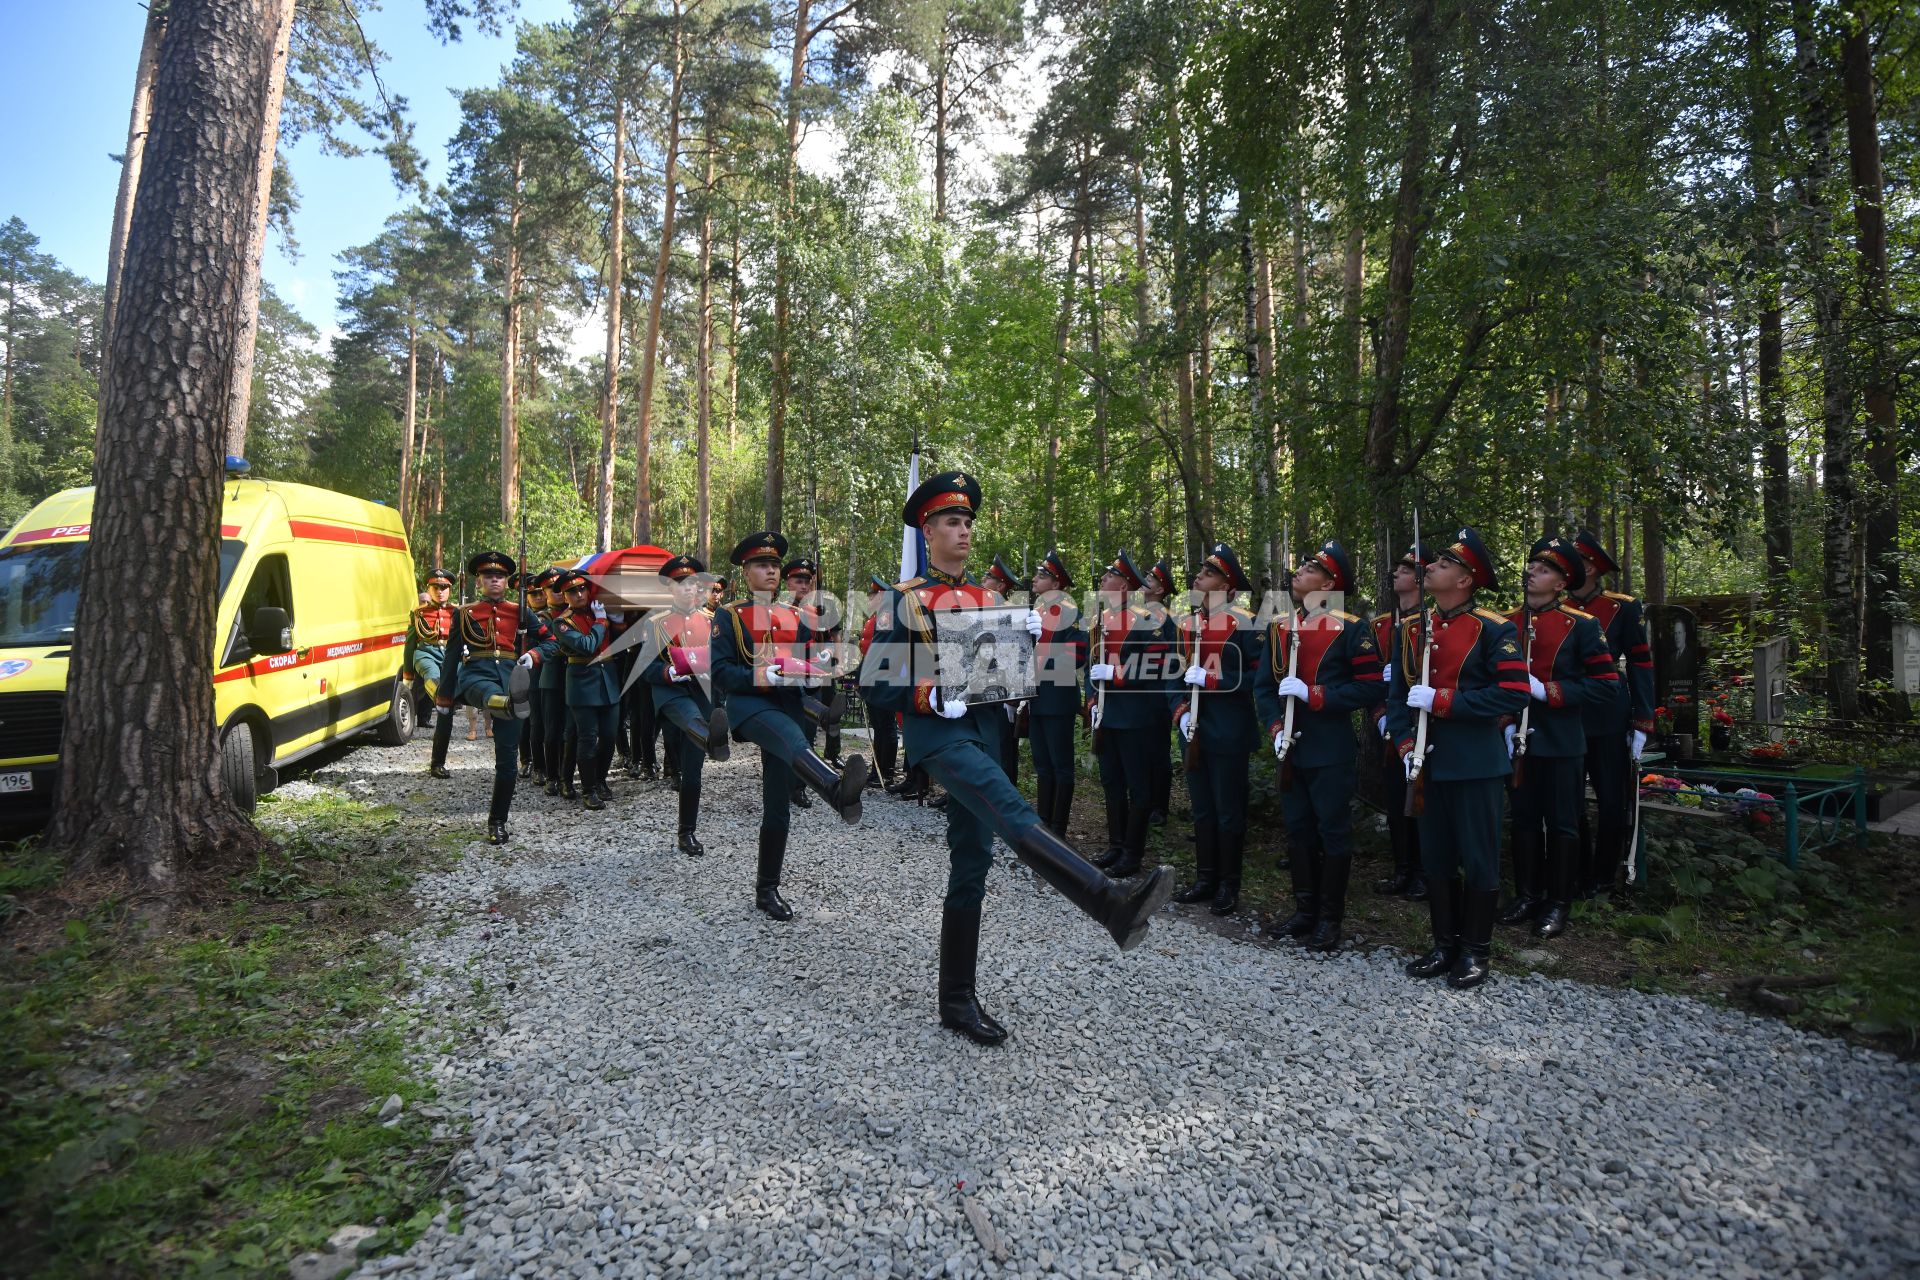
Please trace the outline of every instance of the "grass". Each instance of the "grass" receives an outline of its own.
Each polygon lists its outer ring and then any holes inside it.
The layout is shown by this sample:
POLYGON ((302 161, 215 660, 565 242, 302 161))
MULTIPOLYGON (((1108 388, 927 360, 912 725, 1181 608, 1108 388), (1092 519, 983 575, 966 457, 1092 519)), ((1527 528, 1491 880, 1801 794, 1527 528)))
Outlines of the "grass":
POLYGON ((59 884, 57 867, 31 843, 0 853, 0 1081, 0 1228, 10 1242, 9 1273, 51 1276, 217 1276, 282 1270, 290 1258, 350 1222, 382 1227, 382 1247, 402 1247, 443 1208, 439 1188, 450 1147, 417 1108, 432 1095, 406 1064, 406 1028, 391 998, 401 978, 401 956, 379 933, 406 924, 411 876, 450 857, 449 845, 414 839, 392 809, 325 796, 263 801, 261 824, 283 841, 283 850, 154 925, 142 923, 108 889, 59 884), (391 1093, 408 1103, 397 1125, 383 1127, 376 1111, 391 1093))

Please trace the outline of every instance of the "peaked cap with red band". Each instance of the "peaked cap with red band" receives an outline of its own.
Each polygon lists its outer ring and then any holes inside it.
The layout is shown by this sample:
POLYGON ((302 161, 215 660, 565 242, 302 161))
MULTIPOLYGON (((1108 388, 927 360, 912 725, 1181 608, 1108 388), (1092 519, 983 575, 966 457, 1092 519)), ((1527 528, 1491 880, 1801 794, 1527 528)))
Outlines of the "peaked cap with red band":
POLYGON ((1560 572, 1565 578, 1569 589, 1577 590, 1584 585, 1586 578, 1585 566, 1575 545, 1564 537, 1555 535, 1541 538, 1532 547, 1529 554, 1529 562, 1540 561, 1560 572))
POLYGON ((1127 583, 1128 589, 1136 590, 1142 587, 1146 580, 1146 574, 1139 567, 1128 551, 1122 549, 1111 564, 1102 573, 1113 573, 1119 576, 1127 583))
POLYGON ((1005 562, 1002 556, 996 554, 988 571, 988 575, 997 576, 1007 584, 1008 591, 1025 591, 1026 585, 1022 580, 1005 562))
POLYGON ((430 585, 436 582, 441 582, 451 587, 454 580, 447 570, 443 568, 436 567, 429 570, 425 578, 425 582, 430 585))
POLYGON ((1223 542, 1214 545, 1204 561, 1204 566, 1213 568, 1227 578, 1231 589, 1237 592, 1251 589, 1251 585, 1231 547, 1223 542))
POLYGON ((1410 546, 1403 552, 1397 563, 1419 569, 1432 562, 1433 554, 1429 545, 1422 542, 1410 546))
POLYGON ((1351 588, 1353 579, 1351 559, 1337 541, 1327 540, 1317 552, 1306 560, 1305 564, 1318 566, 1331 578, 1331 591, 1345 591, 1351 588))
POLYGON ((1590 529, 1582 529, 1577 532, 1573 539, 1573 545, 1578 553, 1593 561, 1601 573, 1617 572, 1620 566, 1602 544, 1597 533, 1590 529))
POLYGON ((496 572, 512 576, 516 569, 515 560, 503 552, 483 550, 474 554, 467 563, 467 572, 471 575, 477 575, 483 572, 496 572))
POLYGON ((1158 591, 1165 596, 1170 596, 1177 590, 1172 569, 1166 558, 1162 556, 1147 572, 1147 576, 1158 591))
POLYGON ((960 511, 977 516, 982 504, 982 492, 976 479, 964 472, 953 471, 941 473, 922 483, 908 499, 903 509, 903 523, 918 528, 934 516, 947 511, 960 511))
POLYGON ((777 563, 785 556, 789 544, 783 535, 772 531, 761 531, 747 536, 738 543, 730 554, 730 561, 737 565, 743 565, 756 561, 771 559, 777 563))
POLYGON ((1065 562, 1057 549, 1051 549, 1043 556, 1036 568, 1036 572, 1044 571, 1054 578, 1062 590, 1072 590, 1072 579, 1065 562))
POLYGON ((673 557, 664 563, 659 572, 661 577, 671 580, 678 580, 704 573, 706 569, 705 565, 696 557, 684 554, 673 557))
POLYGON ((1452 544, 1438 552, 1435 559, 1451 560, 1469 571, 1475 589, 1493 589, 1497 585, 1492 556, 1478 532, 1470 527, 1463 527, 1452 544))

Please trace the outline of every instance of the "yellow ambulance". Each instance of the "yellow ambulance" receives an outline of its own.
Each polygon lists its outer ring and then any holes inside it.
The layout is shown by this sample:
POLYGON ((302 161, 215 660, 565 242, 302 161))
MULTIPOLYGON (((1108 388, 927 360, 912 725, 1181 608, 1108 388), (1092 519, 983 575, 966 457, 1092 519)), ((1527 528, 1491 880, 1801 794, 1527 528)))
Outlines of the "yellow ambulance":
MULTIPOLYGON (((276 770, 346 736, 371 728, 390 746, 408 741, 414 730, 414 705, 399 677, 409 615, 417 600, 412 562, 399 514, 386 506, 314 487, 231 476, 225 481, 215 650, 208 658, 227 789, 250 812, 259 790, 273 786, 276 770)), ((66 490, 39 503, 0 540, 0 816, 42 813, 52 805, 74 615, 90 530, 94 489, 66 490)))

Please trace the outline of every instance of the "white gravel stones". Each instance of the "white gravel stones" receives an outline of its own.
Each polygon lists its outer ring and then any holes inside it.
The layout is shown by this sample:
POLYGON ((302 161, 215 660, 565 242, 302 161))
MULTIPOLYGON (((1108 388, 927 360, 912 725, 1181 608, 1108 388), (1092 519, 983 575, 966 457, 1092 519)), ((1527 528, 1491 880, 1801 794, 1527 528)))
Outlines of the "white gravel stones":
MULTIPOLYGON (((1408 980, 1393 954, 1318 957, 1218 936, 1173 913, 1130 956, 1033 878, 996 865, 985 912, 979 991, 1013 1038, 991 1051, 939 1029, 934 1010, 935 948, 946 861, 939 814, 878 798, 853 828, 819 808, 795 813, 784 890, 799 915, 781 926, 751 909, 758 754, 742 748, 727 765, 707 765, 699 861, 673 854, 674 796, 662 786, 625 783, 605 816, 521 792, 504 849, 475 844, 455 870, 422 879, 415 894, 431 916, 411 938, 420 1060, 447 1106, 470 1117, 472 1143, 452 1168, 466 1199, 462 1231, 433 1228, 407 1253, 372 1265, 415 1276, 1380 1276, 1890 1276, 1920 1269, 1920 1132, 1915 1067, 1707 1004, 1504 973, 1476 994, 1408 980), (489 911, 505 897, 540 910, 489 911)), ((451 783, 424 778, 425 734, 410 749, 356 751, 321 781, 369 780, 377 797, 481 833, 491 748, 456 738, 451 783)))

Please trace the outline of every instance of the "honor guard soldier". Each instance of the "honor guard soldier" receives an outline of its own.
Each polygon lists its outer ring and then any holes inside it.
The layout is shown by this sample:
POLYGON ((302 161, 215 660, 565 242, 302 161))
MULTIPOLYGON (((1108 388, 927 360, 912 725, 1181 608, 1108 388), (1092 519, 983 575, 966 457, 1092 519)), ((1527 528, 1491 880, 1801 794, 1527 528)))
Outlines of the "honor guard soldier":
POLYGON ((480 599, 459 608, 448 638, 444 676, 436 703, 444 714, 457 703, 485 710, 494 721, 495 770, 487 827, 489 843, 502 844, 507 838, 506 824, 516 781, 519 740, 530 710, 531 671, 543 659, 538 646, 548 642, 543 628, 531 618, 524 632, 519 604, 506 598, 506 584, 516 565, 512 558, 499 551, 479 551, 468 561, 467 570, 479 583, 480 599), (522 653, 518 646, 524 641, 529 646, 522 653))
MULTIPOLYGON (((1019 763, 1019 712, 1023 704, 1008 702, 1003 708, 1006 722, 1002 735, 999 758, 1009 780, 1018 785, 1019 763)), ((981 585, 1004 603, 1012 602, 1017 595, 1024 595, 1027 589, 1018 576, 1004 561, 1000 555, 996 555, 989 569, 981 578, 981 585)))
MULTIPOLYGON (((410 683, 417 676, 428 699, 437 699, 446 653, 446 645, 457 610, 450 602, 453 580, 448 571, 435 567, 426 576, 426 601, 411 613, 403 655, 403 674, 410 683)), ((450 778, 445 762, 451 737, 453 717, 448 713, 436 714, 432 735, 432 746, 428 772, 435 778, 450 778)))
MULTIPOLYGON (((834 679, 838 678, 839 613, 837 603, 825 600, 821 592, 818 567, 812 559, 800 558, 789 563, 783 570, 783 584, 789 592, 790 601, 800 612, 808 627, 815 664, 831 668, 834 679)), ((832 683, 821 690, 824 697, 808 702, 809 719, 808 742, 812 746, 816 729, 823 733, 825 745, 823 758, 838 766, 842 743, 840 718, 837 714, 828 714, 830 704, 835 704, 832 683)), ((796 791, 796 800, 803 807, 811 807, 802 787, 796 791)))
MULTIPOLYGON (((978 483, 965 473, 947 471, 916 488, 903 509, 903 522, 921 530, 927 549, 927 574, 897 584, 882 607, 876 638, 861 672, 862 691, 871 703, 903 713, 908 765, 921 767, 945 788, 950 870, 942 916, 938 1000, 941 1024, 981 1044, 999 1044, 1007 1031, 980 1007, 975 988, 981 909, 996 833, 1043 880, 1107 929, 1124 951, 1144 939, 1150 916, 1172 891, 1171 868, 1160 867, 1129 889, 1107 878, 1052 832, 1008 780, 994 756, 999 706, 974 707, 939 686, 935 659, 942 614, 992 604, 990 595, 965 572, 973 521, 982 504, 978 483)), ((1037 612, 1029 609, 1025 621, 1028 634, 1040 638, 1045 628, 1037 612)))
MULTIPOLYGON (((566 706, 567 663, 559 661, 543 663, 538 675, 536 696, 548 714, 541 718, 547 794, 571 800, 578 798, 574 783, 578 735, 566 706)), ((563 593, 558 588, 563 570, 550 568, 545 574, 549 604, 544 619, 549 631, 556 629, 570 612, 563 593)))
POLYGON ((1529 696, 1526 667, 1514 625, 1500 614, 1473 606, 1474 591, 1496 586, 1492 557, 1478 533, 1467 527, 1426 566, 1425 583, 1435 608, 1403 622, 1393 655, 1387 718, 1408 782, 1415 787, 1434 948, 1405 967, 1410 976, 1424 979, 1446 974, 1449 986, 1469 989, 1487 977, 1494 913, 1499 891, 1499 832, 1505 780, 1510 770, 1502 727, 1525 707, 1529 696), (1423 736, 1426 753, 1415 750, 1423 736))
POLYGON ((759 746, 762 769, 762 806, 755 894, 756 907, 776 920, 790 920, 793 913, 779 891, 790 822, 789 803, 795 776, 816 792, 848 823, 859 821, 867 764, 858 754, 850 758, 844 772, 839 772, 809 749, 807 735, 809 722, 802 700, 804 689, 821 675, 807 659, 811 637, 799 611, 775 600, 787 540, 777 532, 763 531, 742 539, 731 552, 731 561, 743 569, 746 591, 742 600, 724 606, 714 618, 711 647, 713 681, 726 694, 726 708, 736 738, 759 746))
MULTIPOLYGON (((1426 883, 1419 852, 1418 823, 1405 812, 1406 779, 1387 726, 1386 685, 1392 674, 1389 660, 1380 691, 1380 702, 1366 713, 1369 724, 1381 742, 1387 758, 1382 777, 1385 812, 1394 867, 1393 876, 1375 884, 1375 893, 1424 902, 1426 895, 1426 883)), ((1377 650, 1385 658, 1390 659, 1400 626, 1407 618, 1418 616, 1422 594, 1421 577, 1431 554, 1425 543, 1408 548, 1396 563, 1391 576, 1392 606, 1372 619, 1377 650)))
MULTIPOLYGON (((872 738, 876 768, 867 781, 869 787, 884 786, 890 793, 893 789, 896 778, 899 743, 899 719, 897 713, 874 706, 862 699, 872 738)), ((868 616, 863 623, 858 645, 860 657, 863 663, 872 645, 880 608, 892 586, 877 575, 869 575, 867 600, 868 616)))
POLYGON ((1575 588, 1570 597, 1578 608, 1592 615, 1600 626, 1621 680, 1615 682, 1607 698, 1588 703, 1582 711, 1587 744, 1584 770, 1594 792, 1598 831, 1588 832, 1582 808, 1583 865, 1578 890, 1589 895, 1610 889, 1629 852, 1638 760, 1654 724, 1654 668, 1642 603, 1631 595, 1604 589, 1603 579, 1620 568, 1592 530, 1581 529, 1573 539, 1588 575, 1584 588, 1575 588))
MULTIPOLYGON (((545 665, 537 675, 530 691, 532 708, 528 723, 523 733, 522 777, 527 777, 526 761, 531 758, 531 775, 538 785, 544 785, 550 772, 547 745, 547 723, 551 717, 565 718, 565 710, 559 698, 547 696, 543 683, 550 672, 555 680, 563 678, 564 663, 553 662, 545 665)), ((548 568, 531 577, 528 584, 527 605, 544 624, 552 618, 555 604, 548 591, 559 575, 559 570, 548 568)))
POLYGON ((1338 542, 1328 541, 1289 575, 1289 604, 1270 627, 1254 696, 1278 761, 1283 820, 1288 837, 1295 910, 1277 929, 1317 952, 1339 948, 1352 859, 1352 799, 1355 782, 1355 742, 1351 714, 1380 702, 1382 662, 1370 623, 1335 606, 1354 585, 1350 558, 1338 542))
MULTIPOLYGON (((1151 760, 1151 794, 1149 823, 1153 826, 1165 825, 1171 801, 1172 762, 1170 754, 1175 718, 1170 712, 1164 716, 1151 760)), ((1178 590, 1171 566, 1166 557, 1162 557, 1146 572, 1141 594, 1144 604, 1158 618, 1167 620, 1169 635, 1171 631, 1169 603, 1178 590)))
POLYGON ((1074 730, 1082 707, 1082 682, 1088 659, 1088 640, 1079 609, 1071 599, 1072 579, 1058 549, 1049 551, 1036 567, 1033 576, 1034 609, 1041 617, 1043 629, 1034 649, 1035 693, 1027 708, 1036 784, 1036 806, 1040 816, 1057 836, 1066 838, 1077 776, 1074 730))
POLYGON ((713 707, 707 691, 710 674, 711 617, 698 606, 705 593, 705 566, 695 556, 679 555, 664 563, 659 574, 671 584, 672 604, 668 612, 651 612, 642 625, 650 629, 641 651, 648 656, 642 675, 659 716, 683 736, 684 747, 679 754, 677 847, 690 857, 705 853, 696 833, 704 758, 725 761, 730 753, 726 711, 713 707))
POLYGON ((1260 635, 1252 617, 1231 602, 1251 585, 1230 546, 1215 543, 1196 575, 1192 589, 1193 610, 1179 623, 1179 656, 1188 663, 1181 683, 1170 690, 1169 702, 1186 749, 1185 776, 1192 809, 1197 879, 1176 901, 1190 904, 1208 902, 1213 915, 1228 915, 1238 906, 1246 832, 1249 762, 1257 743, 1254 685, 1260 657, 1260 635))
POLYGON ((1142 588, 1146 575, 1124 549, 1100 577, 1098 592, 1101 602, 1091 641, 1087 683, 1088 712, 1106 805, 1109 848, 1095 863, 1116 878, 1135 874, 1142 866, 1151 813, 1154 761, 1166 752, 1168 669, 1174 665, 1172 630, 1163 611, 1128 603, 1128 593, 1142 588))
POLYGON ((604 608, 594 597, 594 587, 587 574, 577 569, 565 571, 555 585, 566 602, 566 612, 552 624, 557 645, 566 658, 565 704, 577 738, 576 755, 579 764, 584 809, 598 812, 612 796, 605 779, 613 757, 620 692, 614 665, 595 661, 611 641, 611 627, 604 608))
POLYGON ((1510 849, 1515 881, 1515 896, 1498 918, 1501 924, 1520 925, 1538 920, 1537 936, 1546 940, 1564 933, 1580 870, 1578 826, 1585 799, 1579 782, 1586 752, 1583 709, 1597 701, 1609 701, 1618 676, 1596 620, 1563 602, 1562 592, 1585 584, 1584 564, 1572 543, 1563 537, 1545 537, 1533 544, 1525 571, 1524 605, 1508 617, 1518 630, 1522 654, 1527 663, 1531 704, 1524 712, 1525 735, 1517 724, 1506 727, 1509 755, 1514 762, 1510 849))

